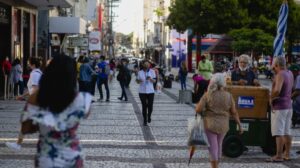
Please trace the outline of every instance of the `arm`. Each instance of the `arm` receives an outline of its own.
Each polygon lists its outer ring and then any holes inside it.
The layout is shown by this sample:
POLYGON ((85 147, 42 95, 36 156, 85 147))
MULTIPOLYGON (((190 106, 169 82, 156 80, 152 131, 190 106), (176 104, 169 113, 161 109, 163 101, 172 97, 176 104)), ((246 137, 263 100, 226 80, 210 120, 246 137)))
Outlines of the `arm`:
POLYGON ((281 89, 283 85, 284 80, 282 76, 283 75, 278 74, 280 75, 276 75, 275 80, 275 85, 273 89, 272 90, 271 94, 270 99, 274 99, 274 98, 278 97, 281 91, 281 89))
POLYGON ((212 73, 213 73, 214 69, 211 61, 209 63, 208 71, 212 73))
POLYGON ((292 94, 291 98, 293 99, 300 95, 300 89, 295 89, 293 93, 292 94))
POLYGON ((195 110, 196 113, 200 114, 203 110, 204 109, 206 100, 207 94, 205 93, 197 104, 195 110))
POLYGON ((238 125, 239 127, 239 131, 241 135, 243 132, 243 128, 242 130, 241 123, 239 117, 239 115, 236 109, 234 100, 232 96, 231 97, 231 105, 230 112, 232 116, 238 125))

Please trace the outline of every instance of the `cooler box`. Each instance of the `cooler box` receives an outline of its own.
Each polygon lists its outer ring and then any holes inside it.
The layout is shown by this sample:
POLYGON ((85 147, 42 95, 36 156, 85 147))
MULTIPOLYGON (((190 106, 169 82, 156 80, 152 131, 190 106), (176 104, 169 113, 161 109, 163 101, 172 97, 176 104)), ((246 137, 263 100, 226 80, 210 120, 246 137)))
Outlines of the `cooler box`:
POLYGON ((268 109, 269 99, 269 89, 261 87, 245 86, 235 86, 231 85, 226 87, 226 90, 230 92, 233 96, 234 100, 236 104, 236 108, 239 114, 240 119, 241 118, 258 119, 267 119, 268 115, 267 113, 268 109))

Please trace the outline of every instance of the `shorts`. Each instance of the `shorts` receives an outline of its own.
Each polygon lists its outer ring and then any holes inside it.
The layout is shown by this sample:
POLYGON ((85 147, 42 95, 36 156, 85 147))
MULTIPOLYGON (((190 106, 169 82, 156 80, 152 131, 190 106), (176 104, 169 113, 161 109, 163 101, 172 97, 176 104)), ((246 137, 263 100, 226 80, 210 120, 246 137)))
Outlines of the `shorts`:
POLYGON ((292 113, 293 115, 292 109, 286 109, 284 110, 272 110, 271 117, 271 130, 272 136, 278 136, 291 135, 291 125, 292 113))

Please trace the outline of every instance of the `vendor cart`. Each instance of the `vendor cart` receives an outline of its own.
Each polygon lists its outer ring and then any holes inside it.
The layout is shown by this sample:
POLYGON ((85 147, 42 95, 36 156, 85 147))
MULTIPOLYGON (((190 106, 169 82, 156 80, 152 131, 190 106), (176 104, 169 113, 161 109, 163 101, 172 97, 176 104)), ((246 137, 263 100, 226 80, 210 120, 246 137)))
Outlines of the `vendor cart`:
POLYGON ((242 128, 245 132, 241 135, 239 135, 237 126, 236 122, 232 118, 230 121, 230 129, 225 137, 223 141, 223 155, 230 157, 237 157, 243 154, 246 148, 245 146, 260 146, 263 152, 269 155, 275 154, 276 149, 275 144, 275 140, 271 134, 270 109, 268 104, 269 90, 266 88, 261 87, 243 86, 229 86, 225 89, 232 94, 236 103, 236 107, 239 114, 240 119, 242 128))

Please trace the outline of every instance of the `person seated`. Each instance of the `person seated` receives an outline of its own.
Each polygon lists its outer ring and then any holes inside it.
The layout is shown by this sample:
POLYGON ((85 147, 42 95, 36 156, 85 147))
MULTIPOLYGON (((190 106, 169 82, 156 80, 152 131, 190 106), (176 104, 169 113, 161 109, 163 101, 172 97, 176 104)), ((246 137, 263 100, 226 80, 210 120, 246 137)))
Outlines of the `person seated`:
POLYGON ((239 85, 256 86, 260 86, 259 82, 256 75, 255 74, 249 67, 249 62, 250 58, 248 55, 242 54, 244 55, 239 56, 238 61, 238 68, 233 71, 231 75, 231 80, 233 85, 239 85))

